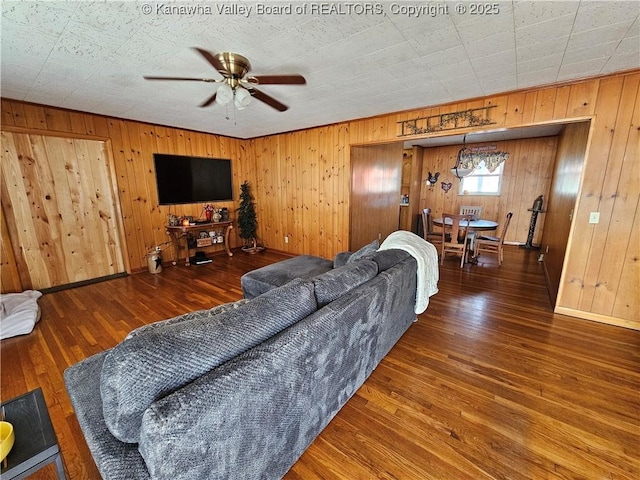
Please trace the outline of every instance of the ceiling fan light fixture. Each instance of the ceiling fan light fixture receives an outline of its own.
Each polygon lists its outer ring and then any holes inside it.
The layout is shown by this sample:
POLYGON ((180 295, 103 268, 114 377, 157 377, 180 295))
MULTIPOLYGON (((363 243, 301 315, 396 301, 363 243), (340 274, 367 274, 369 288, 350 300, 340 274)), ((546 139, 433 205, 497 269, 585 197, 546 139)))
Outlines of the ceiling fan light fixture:
POLYGON ((235 94, 234 103, 237 109, 241 110, 248 106, 251 101, 251 93, 246 89, 242 87, 238 86, 235 90, 235 94))
POLYGON ((216 102, 223 105, 226 105, 233 100, 234 96, 233 90, 228 84, 224 83, 219 86, 217 90, 216 102))

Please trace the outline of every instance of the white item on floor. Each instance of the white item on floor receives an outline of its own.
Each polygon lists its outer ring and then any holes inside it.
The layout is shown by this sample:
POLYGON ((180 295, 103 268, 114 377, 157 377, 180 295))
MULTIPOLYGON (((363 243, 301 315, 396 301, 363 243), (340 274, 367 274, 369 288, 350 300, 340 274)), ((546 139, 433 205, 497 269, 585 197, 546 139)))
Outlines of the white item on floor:
POLYGON ((31 332, 40 318, 40 309, 37 300, 42 296, 41 292, 33 290, 27 290, 21 293, 16 293, 2 294, 0 297, 0 339, 4 339, 19 335, 27 334, 31 332))

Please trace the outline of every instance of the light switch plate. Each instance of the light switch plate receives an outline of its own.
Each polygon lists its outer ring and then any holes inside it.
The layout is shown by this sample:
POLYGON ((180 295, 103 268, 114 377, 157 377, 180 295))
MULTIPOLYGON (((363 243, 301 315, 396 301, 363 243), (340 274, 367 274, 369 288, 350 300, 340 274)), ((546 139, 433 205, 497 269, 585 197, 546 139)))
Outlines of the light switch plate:
POLYGON ((590 224, 598 224, 599 222, 600 213, 598 212, 590 212, 589 221, 590 224))

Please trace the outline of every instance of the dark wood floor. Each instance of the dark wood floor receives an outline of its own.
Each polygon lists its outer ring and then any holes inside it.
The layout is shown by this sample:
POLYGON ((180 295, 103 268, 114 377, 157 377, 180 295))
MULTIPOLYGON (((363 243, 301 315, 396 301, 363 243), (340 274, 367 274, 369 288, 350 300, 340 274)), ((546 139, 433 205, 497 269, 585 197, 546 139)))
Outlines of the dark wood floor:
MULTIPOLYGON (((448 258, 441 270, 440 291, 363 386, 309 448, 285 478, 289 480, 332 479, 640 479, 640 332, 552 314, 536 252, 510 247, 501 269, 493 259, 481 259, 480 265, 460 269, 454 257, 448 258)), ((99 479, 99 475, 82 436, 63 383, 63 372, 67 366, 118 343, 133 327, 241 298, 239 279, 243 273, 286 257, 269 251, 253 256, 238 253, 232 258, 218 256, 210 265, 168 267, 159 275, 142 273, 97 284, 44 295, 40 301, 43 318, 31 335, 1 341, 1 399, 7 399, 40 386, 44 392, 70 479, 99 479)), ((55 479, 54 468, 48 467, 32 478, 55 479)))

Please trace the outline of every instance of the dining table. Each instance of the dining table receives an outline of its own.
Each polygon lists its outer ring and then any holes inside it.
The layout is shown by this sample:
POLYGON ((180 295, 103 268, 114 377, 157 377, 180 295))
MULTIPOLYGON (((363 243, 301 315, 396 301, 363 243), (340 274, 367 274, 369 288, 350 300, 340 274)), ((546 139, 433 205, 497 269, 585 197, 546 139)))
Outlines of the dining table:
MULTIPOLYGON (((500 223, 491 220, 481 219, 477 219, 468 221, 463 219, 459 223, 459 227, 467 227, 472 231, 489 231, 496 230, 500 223)), ((431 222, 435 225, 442 227, 445 222, 449 227, 453 224, 452 220, 448 217, 444 223, 442 218, 434 218, 431 222)), ((477 260, 474 255, 474 243, 475 237, 472 237, 470 246, 471 256, 469 259, 470 263, 477 263, 477 260)), ((463 242, 459 240, 459 244, 463 242)), ((457 238, 460 238, 459 234, 457 238)))
MULTIPOLYGON (((459 227, 466 227, 467 223, 469 228, 474 231, 487 231, 496 230, 500 223, 491 220, 479 219, 475 220, 468 221, 466 220, 460 220, 459 227)), ((443 218, 436 218, 432 220, 433 224, 443 227, 443 218)), ((452 225, 452 220, 449 218, 447 218, 446 224, 450 226, 452 225)))

